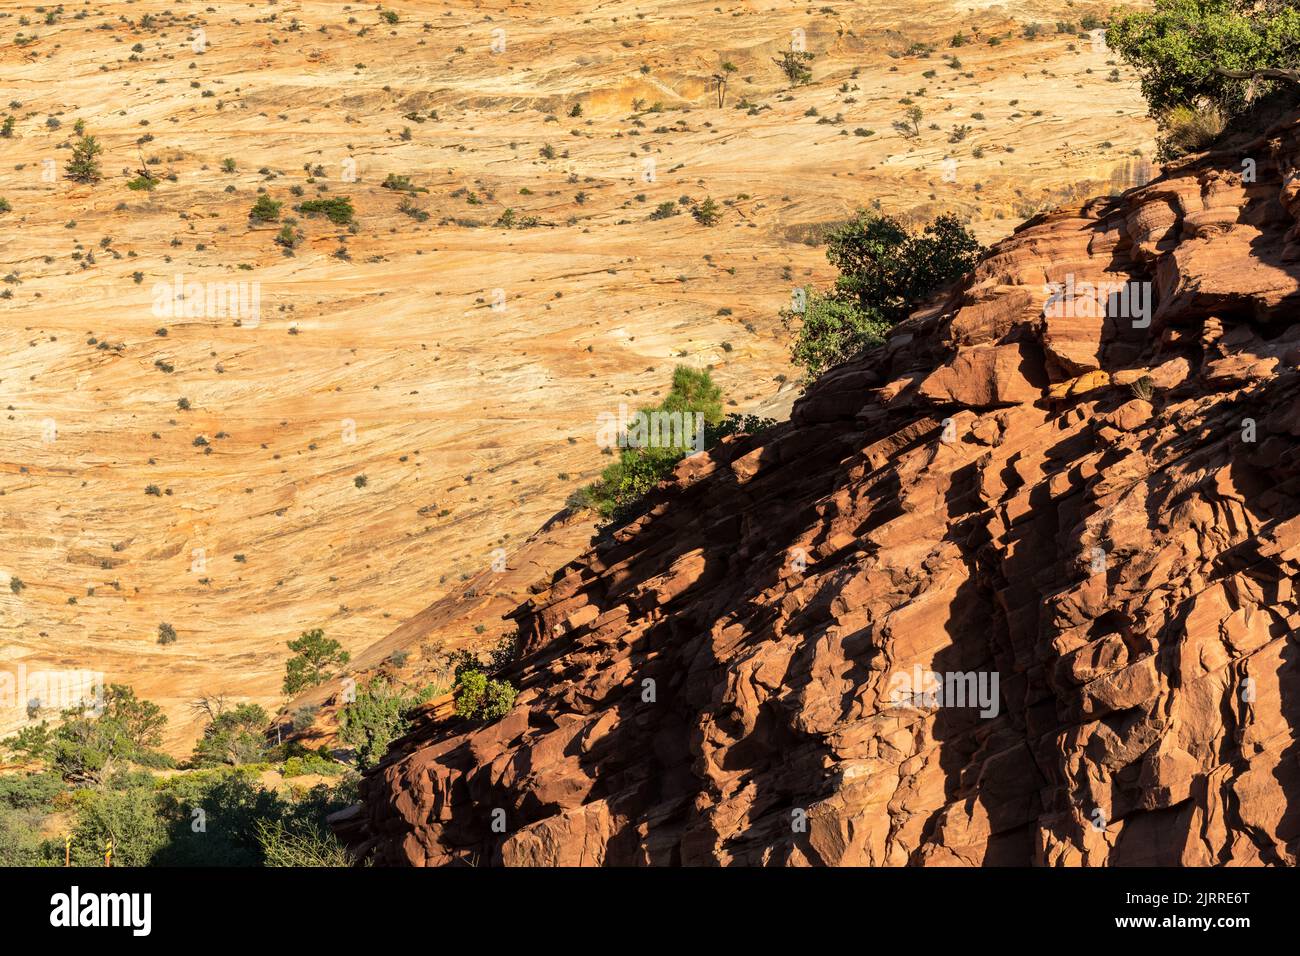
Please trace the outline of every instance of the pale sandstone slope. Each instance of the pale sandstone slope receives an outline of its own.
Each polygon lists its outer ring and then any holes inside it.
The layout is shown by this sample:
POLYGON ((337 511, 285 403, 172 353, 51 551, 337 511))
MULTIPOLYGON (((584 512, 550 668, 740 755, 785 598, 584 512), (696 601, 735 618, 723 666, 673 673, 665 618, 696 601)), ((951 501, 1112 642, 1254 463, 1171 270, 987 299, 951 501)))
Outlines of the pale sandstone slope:
MULTIPOLYGON (((1111 56, 1070 35, 962 47, 960 72, 933 58, 892 57, 911 43, 1081 16, 1083 6, 1020 2, 971 14, 963 3, 770 4, 658 3, 395 3, 396 26, 362 4, 140 1, 67 6, 51 26, 29 4, 0 11, 1 108, 17 117, 14 139, 0 139, 0 193, 14 208, 0 218, 0 260, 11 298, 0 300, 0 492, 0 571, 27 584, 18 596, 0 584, 0 665, 95 669, 164 704, 172 718, 168 745, 185 752, 197 729, 187 703, 210 691, 277 706, 287 640, 316 625, 357 652, 488 567, 496 547, 511 551, 605 463, 594 445, 596 414, 654 398, 676 362, 711 366, 736 408, 789 408, 788 334, 776 317, 795 285, 831 279, 821 249, 788 238, 878 200, 885 211, 922 218, 954 208, 987 240, 1082 179, 1129 181, 1150 151, 1150 127, 1130 76, 1110 82, 1111 56), (258 281, 262 315, 257 327, 220 315, 164 320, 152 314, 152 287, 180 275, 195 282, 258 281), (350 195, 358 212, 358 233, 300 216, 304 242, 290 259, 274 243, 275 226, 249 227, 247 213, 262 187, 290 213, 295 185, 308 197, 350 195), (43 182, 44 161, 62 170, 77 119, 105 146, 103 183, 43 182), (789 93, 771 60, 800 28, 816 55, 814 84, 789 93), (731 202, 719 227, 704 230, 687 215, 649 223, 652 208, 683 195, 731 202), (940 127, 911 142, 890 128, 911 93, 940 127), (424 223, 399 212, 401 196, 380 186, 388 173, 411 176, 424 223), (710 77, 724 58, 737 64, 725 109, 713 105, 710 77), (506 206, 546 223, 532 231, 491 228, 506 206), (124 187, 143 157, 162 179, 152 194, 124 187), (161 621, 177 629, 176 645, 155 643, 161 621), (633 122, 633 99, 664 107, 633 122), (958 159, 956 182, 943 181, 943 155, 958 159), (505 53, 489 51, 496 28, 506 29, 505 53), (656 182, 641 181, 645 157, 656 159, 656 182), (493 289, 505 290, 507 312, 492 311, 493 289), (957 125, 973 127, 966 141, 947 143, 957 125), (359 180, 342 179, 350 157, 359 180)), ((27 719, 19 709, 3 711, 0 733, 27 719)))

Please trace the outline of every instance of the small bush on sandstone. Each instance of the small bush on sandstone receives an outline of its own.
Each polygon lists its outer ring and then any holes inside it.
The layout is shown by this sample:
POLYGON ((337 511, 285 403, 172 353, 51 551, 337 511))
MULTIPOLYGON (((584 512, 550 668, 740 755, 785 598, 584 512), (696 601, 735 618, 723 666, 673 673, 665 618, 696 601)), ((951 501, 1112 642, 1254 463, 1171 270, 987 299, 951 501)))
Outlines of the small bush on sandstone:
POLYGON ((675 203, 671 201, 666 201, 659 204, 647 217, 651 220, 662 220, 677 215, 679 211, 675 203))
MULTIPOLYGON (((801 317, 801 324, 792 349, 792 362, 803 368, 813 377, 860 352, 883 343, 891 325, 874 312, 863 311, 851 300, 821 294, 811 289, 805 289, 806 303, 801 317)), ((782 315, 789 320, 794 314, 787 312, 782 315)))
POLYGON ((273 222, 278 220, 282 203, 273 200, 266 194, 261 194, 249 212, 249 219, 254 222, 273 222))
POLYGON ((709 227, 716 225, 721 217, 721 210, 719 206, 712 198, 708 197, 692 209, 692 215, 695 220, 702 225, 709 227))
POLYGON ((333 197, 335 198, 308 200, 303 202, 298 208, 300 212, 310 215, 321 214, 335 224, 344 225, 352 223, 354 218, 354 211, 349 197, 333 197))
POLYGON ((700 415, 705 427, 716 424, 722 419, 721 392, 708 371, 679 366, 674 371, 669 395, 656 407, 640 409, 627 428, 616 436, 606 436, 610 442, 617 441, 621 448, 618 460, 605 468, 597 482, 580 491, 572 503, 591 507, 606 519, 621 519, 631 514, 642 497, 669 474, 678 461, 693 448, 695 414, 700 415), (655 421, 655 416, 665 416, 659 420, 679 427, 668 435, 640 434, 645 430, 638 423, 655 421))
POLYGON ((1226 125, 1226 120, 1222 112, 1216 105, 1206 103, 1199 106, 1180 106, 1172 108, 1160 118, 1163 129, 1158 146, 1158 158, 1168 160, 1207 149, 1222 133, 1226 125))
POLYGON ((809 51, 784 51, 779 58, 772 58, 774 62, 792 85, 805 85, 811 82, 813 76, 810 65, 814 58, 814 54, 809 51))

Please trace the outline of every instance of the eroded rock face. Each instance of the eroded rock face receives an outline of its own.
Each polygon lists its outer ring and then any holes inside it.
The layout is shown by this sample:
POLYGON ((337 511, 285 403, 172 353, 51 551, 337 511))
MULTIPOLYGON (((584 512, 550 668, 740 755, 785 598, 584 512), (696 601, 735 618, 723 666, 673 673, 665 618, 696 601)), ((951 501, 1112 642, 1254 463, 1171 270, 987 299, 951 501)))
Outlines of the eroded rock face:
POLYGON ((364 807, 336 826, 378 864, 631 864, 1114 865, 1295 864, 1300 830, 1300 673, 1294 576, 1300 569, 1300 268, 1297 261, 1300 124, 1278 128, 1242 153, 1207 157, 1128 195, 1037 219, 999 245, 949 301, 904 323, 887 345, 821 378, 796 407, 790 423, 683 462, 648 514, 556 574, 550 586, 518 611, 525 656, 505 674, 523 690, 511 714, 492 726, 426 721, 364 783, 364 807), (1065 284, 1148 288, 1151 306, 1104 296, 1100 310, 1043 307, 1054 290, 1065 284), (971 696, 917 694, 907 674, 970 681, 971 696), (997 680, 994 708, 979 707, 974 689, 997 680), (1257 182, 1241 181, 1241 156, 1257 160, 1257 182))

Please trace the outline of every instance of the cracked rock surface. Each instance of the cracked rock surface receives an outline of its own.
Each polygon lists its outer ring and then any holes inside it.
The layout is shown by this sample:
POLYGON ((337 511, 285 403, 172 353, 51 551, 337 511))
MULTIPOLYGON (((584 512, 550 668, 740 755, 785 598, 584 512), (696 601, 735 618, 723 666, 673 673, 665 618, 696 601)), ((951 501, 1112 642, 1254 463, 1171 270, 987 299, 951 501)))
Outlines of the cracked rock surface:
POLYGON ((651 497, 652 510, 559 571, 516 615, 524 654, 502 674, 522 690, 511 714, 487 726, 428 716, 363 783, 363 803, 334 822, 348 843, 380 864, 645 865, 1294 865, 1300 836, 1300 689, 1295 582, 1300 556, 1300 118, 1240 150, 1175 165, 1145 188, 1034 219, 993 250, 961 288, 898 327, 887 344, 821 377, 796 405, 790 422, 686 460, 651 497), (893 693, 896 675, 920 672, 997 676, 997 714, 893 693), (1049 290, 1065 283, 1149 288, 1150 319, 1115 313, 1116 299, 1044 312, 1049 290), (1242 155, 1257 160, 1256 181, 1242 181, 1242 155))

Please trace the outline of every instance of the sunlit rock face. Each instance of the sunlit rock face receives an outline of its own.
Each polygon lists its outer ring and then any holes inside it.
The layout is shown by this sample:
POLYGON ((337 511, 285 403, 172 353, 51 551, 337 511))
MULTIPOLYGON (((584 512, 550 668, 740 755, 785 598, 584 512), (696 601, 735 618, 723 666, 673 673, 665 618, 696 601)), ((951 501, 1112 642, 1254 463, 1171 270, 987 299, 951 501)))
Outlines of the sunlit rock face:
POLYGON ((796 405, 790 422, 689 459, 652 495, 652 510, 570 564, 516 612, 525 654, 504 672, 522 691, 511 713, 490 726, 426 719, 364 783, 364 804, 336 823, 351 844, 382 864, 1294 865, 1300 826, 1300 681, 1294 577, 1300 569, 1300 185, 1300 119, 1250 144, 1172 167, 1145 188, 1037 218, 995 248, 960 289, 899 327, 886 345, 823 376, 796 405))

